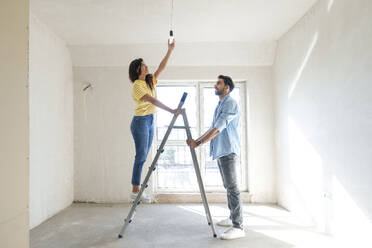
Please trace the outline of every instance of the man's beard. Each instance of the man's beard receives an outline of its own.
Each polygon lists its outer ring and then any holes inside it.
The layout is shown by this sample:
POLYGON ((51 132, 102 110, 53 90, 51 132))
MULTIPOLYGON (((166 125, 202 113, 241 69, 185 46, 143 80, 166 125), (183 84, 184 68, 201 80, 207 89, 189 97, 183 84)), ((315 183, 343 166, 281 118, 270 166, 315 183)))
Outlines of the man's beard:
POLYGON ((223 90, 219 91, 215 89, 215 95, 219 95, 218 96, 223 94, 223 90))

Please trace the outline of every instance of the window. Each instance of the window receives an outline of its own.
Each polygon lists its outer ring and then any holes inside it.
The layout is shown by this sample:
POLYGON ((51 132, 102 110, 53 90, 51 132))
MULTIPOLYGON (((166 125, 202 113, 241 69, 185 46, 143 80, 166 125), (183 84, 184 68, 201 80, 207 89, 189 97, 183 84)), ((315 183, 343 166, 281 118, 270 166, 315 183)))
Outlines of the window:
MULTIPOLYGON (((155 191, 160 192, 198 192, 198 185, 189 149, 186 143, 186 132, 182 129, 173 129, 169 137, 158 162, 158 168, 155 172, 155 191)), ((171 107, 176 108, 184 91, 188 93, 184 107, 186 111, 190 126, 193 139, 198 137, 211 127, 214 110, 218 103, 219 99, 215 94, 214 87, 215 83, 201 82, 176 83, 164 82, 159 82, 157 89, 157 96, 160 101, 171 107)), ((204 185, 207 192, 216 192, 224 190, 217 162, 212 160, 209 156, 209 144, 206 144, 196 150, 204 185)), ((245 138, 245 92, 244 83, 237 82, 235 88, 231 95, 239 104, 241 115, 241 153, 238 164, 238 181, 241 190, 246 190, 246 178, 245 174, 246 170, 245 138)), ((172 115, 165 111, 159 110, 156 116, 154 146, 157 146, 153 155, 154 157, 158 146, 159 147, 172 118, 172 115)), ((175 125, 183 126, 184 124, 181 115, 177 120, 175 125)))

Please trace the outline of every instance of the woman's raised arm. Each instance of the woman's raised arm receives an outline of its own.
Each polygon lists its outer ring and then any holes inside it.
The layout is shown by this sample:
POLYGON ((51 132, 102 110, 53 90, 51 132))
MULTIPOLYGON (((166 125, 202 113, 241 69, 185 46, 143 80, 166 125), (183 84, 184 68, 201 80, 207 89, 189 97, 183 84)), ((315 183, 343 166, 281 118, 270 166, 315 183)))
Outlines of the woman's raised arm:
POLYGON ((159 65, 157 70, 155 71, 154 75, 157 80, 160 74, 165 68, 169 58, 175 46, 175 40, 171 43, 170 44, 168 39, 168 48, 167 52, 165 56, 159 65))

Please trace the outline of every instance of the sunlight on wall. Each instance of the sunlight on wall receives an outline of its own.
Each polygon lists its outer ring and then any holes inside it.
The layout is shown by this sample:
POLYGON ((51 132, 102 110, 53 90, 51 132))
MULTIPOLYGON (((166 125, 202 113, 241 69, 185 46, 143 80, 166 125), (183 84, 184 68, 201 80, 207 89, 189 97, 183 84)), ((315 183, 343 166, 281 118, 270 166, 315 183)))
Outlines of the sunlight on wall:
POLYGON ((288 95, 288 99, 290 99, 297 84, 302 74, 304 69, 306 66, 314 48, 318 40, 318 30, 314 35, 311 43, 304 58, 298 71, 295 76, 290 88, 288 95))
POLYGON ((296 198, 302 197, 302 204, 306 209, 305 211, 311 216, 313 220, 319 228, 324 230, 325 226, 324 219, 325 221, 325 216, 323 194, 323 178, 322 159, 314 148, 310 143, 302 132, 298 127, 293 119, 289 117, 289 152, 290 174, 290 178, 295 188, 293 191, 297 193, 296 198))
POLYGON ((300 201, 306 211, 313 219, 318 229, 323 232, 328 231, 335 237, 335 241, 338 242, 338 247, 372 247, 372 223, 361 210, 353 200, 349 193, 345 189, 335 175, 327 178, 323 175, 324 171, 322 159, 292 118, 289 118, 289 148, 290 178, 294 188, 295 196, 296 201, 300 201), (331 193, 327 193, 325 187, 325 181, 329 179, 331 186, 331 193))
POLYGON ((335 175, 332 179, 333 197, 333 205, 332 232, 337 240, 342 244, 342 247, 372 247, 372 223, 361 210, 353 200, 350 195, 345 189, 335 175))
POLYGON ((334 3, 334 0, 329 0, 328 2, 327 9, 328 13, 330 11, 334 3))

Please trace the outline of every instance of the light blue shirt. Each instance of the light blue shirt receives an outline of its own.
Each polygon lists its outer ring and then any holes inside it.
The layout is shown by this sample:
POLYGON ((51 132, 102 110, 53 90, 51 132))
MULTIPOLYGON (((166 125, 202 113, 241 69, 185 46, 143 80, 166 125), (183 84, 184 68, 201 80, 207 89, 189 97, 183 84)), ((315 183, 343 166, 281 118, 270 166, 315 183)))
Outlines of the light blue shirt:
POLYGON ((224 98, 220 100, 215 110, 212 124, 212 128, 216 128, 220 133, 216 137, 211 140, 210 145, 210 156, 214 159, 233 153, 240 155, 240 137, 239 133, 240 127, 240 119, 239 108, 237 103, 228 93, 224 98))

